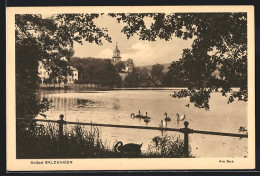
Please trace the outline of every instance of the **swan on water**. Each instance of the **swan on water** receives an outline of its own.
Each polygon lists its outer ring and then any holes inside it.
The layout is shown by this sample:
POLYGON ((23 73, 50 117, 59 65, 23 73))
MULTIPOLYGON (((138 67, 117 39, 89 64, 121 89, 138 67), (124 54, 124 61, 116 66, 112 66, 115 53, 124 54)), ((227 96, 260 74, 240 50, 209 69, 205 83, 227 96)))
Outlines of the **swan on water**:
POLYGON ((167 122, 166 122, 163 120, 161 120, 161 123, 159 125, 160 128, 164 128, 167 127, 167 122))
POLYGON ((187 115, 181 115, 181 117, 178 113, 176 114, 177 118, 177 122, 178 124, 180 120, 181 121, 185 120, 186 116, 187 115))
POLYGON ((149 118, 145 118, 144 121, 145 123, 149 123, 150 121, 150 119, 149 118))
POLYGON ((119 143, 118 141, 114 147, 114 151, 117 152, 132 153, 141 154, 141 150, 142 144, 138 144, 130 143, 123 145, 123 144, 120 140, 119 143))
POLYGON ((135 118, 142 118, 142 116, 140 111, 139 109, 139 114, 135 116, 137 117, 135 118))
POLYGON ((171 118, 167 116, 167 115, 166 111, 165 113, 164 116, 165 114, 165 119, 164 119, 167 123, 167 121, 171 121, 171 118))
POLYGON ((147 116, 147 111, 145 117, 143 114, 142 116, 139 109, 139 113, 140 114, 136 115, 133 113, 130 115, 132 119, 133 118, 138 118, 143 119, 147 119, 148 117, 148 119, 152 118, 147 116))
POLYGON ((147 111, 146 113, 146 117, 145 115, 144 119, 150 119, 152 118, 147 116, 147 111))

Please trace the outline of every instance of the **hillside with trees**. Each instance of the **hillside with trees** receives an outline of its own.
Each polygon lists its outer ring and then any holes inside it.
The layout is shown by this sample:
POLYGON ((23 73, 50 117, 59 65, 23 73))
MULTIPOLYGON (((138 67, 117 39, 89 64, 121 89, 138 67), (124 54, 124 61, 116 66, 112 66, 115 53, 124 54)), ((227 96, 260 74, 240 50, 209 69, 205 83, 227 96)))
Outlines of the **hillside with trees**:
MULTIPOLYGON (((144 69, 144 68, 147 69, 148 72, 151 72, 152 70, 153 65, 147 65, 143 66, 137 66, 137 68, 144 69)), ((171 63, 168 63, 164 64, 159 64, 164 66, 163 72, 166 73, 169 71, 169 66, 170 68, 171 63)))

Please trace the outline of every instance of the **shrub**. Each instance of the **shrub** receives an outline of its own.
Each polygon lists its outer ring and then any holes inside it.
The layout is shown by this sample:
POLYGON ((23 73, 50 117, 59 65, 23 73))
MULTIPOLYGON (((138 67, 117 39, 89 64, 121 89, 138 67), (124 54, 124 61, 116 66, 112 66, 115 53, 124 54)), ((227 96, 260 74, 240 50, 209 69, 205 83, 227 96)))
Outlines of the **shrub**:
POLYGON ((99 128, 93 126, 89 127, 77 125, 64 125, 63 137, 59 138, 58 124, 54 123, 42 123, 38 124, 34 122, 28 123, 17 123, 17 159, 29 158, 33 159, 40 158, 138 158, 142 157, 149 158, 180 158, 185 157, 184 148, 184 144, 183 140, 169 136, 155 137, 148 148, 148 151, 142 154, 134 155, 131 153, 125 153, 115 152, 111 146, 105 141, 100 138, 101 132, 99 128), (159 140, 154 140, 155 138, 159 140))

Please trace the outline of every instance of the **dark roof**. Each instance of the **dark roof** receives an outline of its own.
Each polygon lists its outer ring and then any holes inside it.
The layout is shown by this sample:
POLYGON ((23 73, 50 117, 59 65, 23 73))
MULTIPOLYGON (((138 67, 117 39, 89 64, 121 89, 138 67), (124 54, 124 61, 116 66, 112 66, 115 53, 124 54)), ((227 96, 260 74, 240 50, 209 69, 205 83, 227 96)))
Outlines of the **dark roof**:
POLYGON ((123 62, 125 66, 129 67, 133 66, 133 63, 129 63, 128 61, 121 61, 123 62))

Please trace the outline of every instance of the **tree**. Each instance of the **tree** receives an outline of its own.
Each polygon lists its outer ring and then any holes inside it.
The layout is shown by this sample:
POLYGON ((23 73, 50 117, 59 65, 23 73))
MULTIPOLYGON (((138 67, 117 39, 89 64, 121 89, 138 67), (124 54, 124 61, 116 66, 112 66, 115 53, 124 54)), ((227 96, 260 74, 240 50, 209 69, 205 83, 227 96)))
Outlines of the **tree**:
POLYGON ((83 59, 77 58, 72 58, 70 62, 71 65, 79 70, 79 73, 81 81, 85 83, 96 84, 101 84, 107 86, 111 86, 117 85, 117 86, 121 85, 122 80, 117 72, 116 68, 111 62, 109 59, 104 59, 92 58, 88 57, 90 58, 81 58, 83 59))
POLYGON ((31 50, 31 46, 32 48, 34 46, 32 41, 28 41, 26 47, 26 45, 18 46, 16 45, 16 112, 19 117, 28 117, 28 115, 33 114, 37 114, 39 111, 38 105, 39 103, 36 97, 36 91, 35 91, 38 87, 37 81, 38 69, 38 64, 36 60, 33 60, 32 56, 34 56, 38 54, 36 50, 31 50), (27 50, 27 53, 22 51, 27 50), (20 55, 18 59, 17 55, 20 55))
POLYGON ((142 87, 146 87, 155 86, 147 68, 145 67, 141 68, 140 68, 136 70, 136 71, 138 75, 138 86, 142 87))
POLYGON ((160 64, 157 64, 152 66, 152 70, 151 73, 152 77, 155 81, 158 80, 162 81, 163 75, 164 75, 163 72, 164 66, 160 64))
POLYGON ((128 60, 127 58, 127 63, 132 64, 134 64, 133 59, 129 58, 128 60))
POLYGON ((43 83, 47 85, 49 84, 49 87, 51 83, 51 79, 49 78, 45 78, 47 79, 44 79, 43 83))
POLYGON ((159 38, 167 41, 172 39, 173 36, 184 39, 194 39, 191 49, 184 49, 182 57, 179 61, 173 62, 167 75, 168 81, 172 78, 188 84, 188 90, 176 92, 173 96, 179 98, 189 96, 192 103, 193 101, 196 107, 209 109, 208 102, 211 92, 220 90, 224 96, 231 91, 232 84, 234 76, 240 88, 239 92, 233 93, 228 99, 228 103, 238 97, 238 100, 247 101, 247 51, 247 13, 174 13, 170 14, 158 13, 131 13, 127 14, 121 13, 118 14, 108 14, 112 17, 116 18, 118 22, 125 24, 122 31, 129 38, 136 34, 138 35, 140 40, 154 41, 159 38), (149 26, 145 26, 144 17, 152 18, 154 22, 149 26), (219 72, 218 76, 213 74, 217 69, 219 72))
POLYGON ((62 75, 58 76, 58 80, 59 88, 60 86, 63 81, 63 77, 61 76, 62 75))
POLYGON ((57 79, 53 79, 53 80, 54 88, 57 83, 58 83, 57 79))
POLYGON ((68 79, 66 78, 63 80, 65 85, 67 85, 68 79))
POLYGON ((126 77, 124 81, 127 87, 139 87, 140 83, 139 82, 139 69, 134 67, 132 72, 129 73, 126 77))
POLYGON ((125 64, 122 62, 118 62, 115 66, 118 72, 122 72, 123 69, 125 69, 125 64))
POLYGON ((37 79, 37 83, 38 85, 42 83, 42 80, 38 75, 37 79))
MULTIPOLYGON (((41 61, 48 71, 49 71, 53 74, 58 71, 67 69, 67 64, 63 61, 67 61, 74 55, 73 46, 73 42, 77 42, 82 44, 83 39, 91 43, 102 44, 101 38, 111 42, 111 38, 106 34, 107 30, 98 28, 94 23, 93 20, 99 17, 99 14, 62 14, 54 15, 50 18, 42 18, 41 15, 29 14, 15 14, 15 26, 16 74, 16 105, 17 109, 16 113, 17 117, 24 117, 29 115, 32 119, 40 110, 40 103, 37 98, 36 94, 38 86, 37 82, 38 66, 38 62, 41 61)), ((62 73, 66 74, 66 70, 62 73)))

